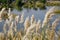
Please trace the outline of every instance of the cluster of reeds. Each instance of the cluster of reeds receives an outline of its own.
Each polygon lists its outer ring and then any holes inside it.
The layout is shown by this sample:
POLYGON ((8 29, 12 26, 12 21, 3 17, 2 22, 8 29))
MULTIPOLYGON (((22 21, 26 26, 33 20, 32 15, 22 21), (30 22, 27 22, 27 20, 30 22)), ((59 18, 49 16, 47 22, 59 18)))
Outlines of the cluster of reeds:
MULTIPOLYGON (((1 32, 0 33, 0 40, 60 40, 60 33, 59 35, 60 31, 59 30, 57 35, 56 30, 56 28, 60 20, 60 17, 56 18, 56 20, 54 22, 53 21, 51 26, 50 21, 52 18, 53 15, 54 17, 55 13, 53 13, 55 7, 52 7, 46 14, 42 24, 41 20, 36 21, 36 19, 35 19, 33 14, 30 19, 29 16, 25 19, 25 22, 24 19, 24 15, 22 13, 21 18, 19 15, 15 16, 15 18, 13 18, 13 16, 10 14, 9 14, 8 15, 8 19, 6 19, 3 27, 3 31, 1 32), (22 24, 24 23, 24 29, 23 29, 19 31, 17 29, 18 25, 17 27, 17 23, 21 23, 19 24, 23 23, 22 24)), ((10 10, 9 8, 9 13, 10 13, 10 10)))

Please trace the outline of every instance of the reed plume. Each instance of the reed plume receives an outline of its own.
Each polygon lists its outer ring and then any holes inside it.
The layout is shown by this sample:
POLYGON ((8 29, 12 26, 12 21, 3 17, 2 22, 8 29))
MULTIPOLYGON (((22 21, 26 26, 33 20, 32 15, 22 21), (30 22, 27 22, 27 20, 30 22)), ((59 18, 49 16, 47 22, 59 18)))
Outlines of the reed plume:
POLYGON ((24 30, 26 31, 30 25, 29 18, 29 16, 28 16, 25 21, 24 23, 24 27, 25 29, 24 30))
MULTIPOLYGON (((54 11, 55 9, 54 8, 56 7, 52 7, 46 14, 44 20, 43 19, 43 24, 41 24, 41 20, 38 20, 37 23, 35 19, 33 14, 31 17, 31 19, 29 19, 29 15, 25 20, 24 22, 24 18, 23 19, 24 15, 24 14, 21 15, 20 22, 19 20, 19 16, 18 14, 15 18, 15 20, 13 20, 13 16, 14 15, 10 14, 11 10, 9 7, 9 13, 8 11, 9 15, 8 13, 9 17, 8 15, 9 21, 7 18, 5 21, 3 29, 4 32, 0 32, 0 40, 55 40, 60 40, 60 35, 58 35, 57 36, 58 36, 57 39, 56 39, 55 35, 56 37, 56 32, 55 30, 60 20, 60 17, 54 20, 55 21, 51 24, 53 25, 50 25, 50 18, 51 20, 53 15, 54 16, 55 15, 54 11), (17 27, 18 22, 22 23, 23 24, 24 23, 24 32, 23 29, 21 33, 19 30, 17 30, 18 25, 17 27), (7 31, 7 24, 9 28, 7 31), (45 29, 44 25, 45 26, 47 27, 45 29), (44 28, 41 29, 41 27, 44 27, 44 28), (38 30, 39 31, 41 32, 39 34, 38 30), (41 30, 39 30, 40 28, 41 30), (26 31, 26 35, 25 33, 26 31), (49 27, 50 27, 50 28, 49 29, 49 27), (35 31, 36 31, 36 32, 35 33, 35 31)), ((2 13, 2 12, 1 11, 1 13, 2 13)), ((58 32, 58 34, 59 34, 59 33, 58 32)))
POLYGON ((0 12, 0 21, 2 21, 2 16, 1 16, 5 9, 6 8, 2 8, 2 10, 0 12))
POLYGON ((60 18, 60 17, 56 19, 55 20, 52 24, 52 28, 53 30, 56 29, 57 25, 59 24, 60 18))
POLYGON ((33 24, 35 19, 33 14, 31 17, 31 24, 33 24))
POLYGON ((36 26, 36 21, 34 21, 34 22, 31 26, 30 24, 30 28, 29 26, 26 32, 26 33, 22 39, 23 40, 32 40, 32 36, 31 38, 32 35, 31 34, 32 32, 36 26))
POLYGON ((54 14, 53 11, 54 13, 54 8, 56 7, 52 7, 51 10, 50 8, 48 12, 47 12, 43 21, 42 28, 46 25, 47 25, 49 21, 54 14))
POLYGON ((13 31, 14 33, 13 28, 14 23, 12 21, 11 23, 11 27, 10 25, 9 29, 7 33, 7 37, 10 37, 12 39, 14 35, 13 31))
POLYGON ((15 21, 14 26, 14 28, 13 28, 16 33, 17 31, 17 23, 15 21))
POLYGON ((11 8, 9 8, 8 12, 8 16, 12 15, 11 14, 11 8))
POLYGON ((24 14, 22 14, 20 19, 20 23, 23 23, 24 21, 24 14))
POLYGON ((2 8, 2 11, 1 9, 0 14, 2 14, 5 9, 6 8, 2 8))
POLYGON ((36 33, 37 33, 41 26, 41 21, 39 19, 36 25, 36 33))
POLYGON ((27 30, 26 34, 30 34, 28 33, 32 32, 32 29, 33 31, 36 26, 36 21, 33 21, 35 22, 31 25, 30 26, 27 30))
POLYGON ((15 20, 18 24, 19 20, 19 16, 18 14, 15 18, 15 20))
POLYGON ((12 14, 8 17, 10 22, 13 20, 13 15, 12 14))
POLYGON ((48 40, 55 40, 56 35, 55 37, 56 34, 55 30, 60 20, 60 18, 59 18, 55 19, 56 20, 52 23, 52 27, 51 30, 49 29, 46 30, 46 32, 48 40))

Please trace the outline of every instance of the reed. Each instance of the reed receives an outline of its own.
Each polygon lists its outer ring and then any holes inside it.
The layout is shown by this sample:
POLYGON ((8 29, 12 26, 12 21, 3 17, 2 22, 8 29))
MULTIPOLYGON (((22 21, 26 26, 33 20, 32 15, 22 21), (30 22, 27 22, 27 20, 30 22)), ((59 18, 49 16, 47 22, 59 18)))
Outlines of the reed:
POLYGON ((33 24, 35 19, 34 20, 34 15, 32 15, 31 18, 31 24, 33 24))
POLYGON ((0 21, 2 21, 2 13, 4 12, 5 8, 1 8, 3 9, 0 11, 0 21))
MULTIPOLYGON (((60 20, 60 17, 56 18, 54 21, 54 23, 53 21, 51 26, 50 24, 50 20, 54 18, 51 17, 55 15, 54 11, 55 9, 55 7, 52 7, 46 14, 44 19, 42 24, 41 21, 41 20, 36 21, 36 18, 35 20, 34 15, 31 16, 31 20, 28 15, 28 18, 27 16, 24 22, 24 17, 23 19, 24 15, 25 14, 22 14, 20 19, 19 20, 19 15, 15 16, 15 20, 13 20, 13 15, 11 13, 8 17, 9 19, 10 20, 6 19, 3 27, 3 31, 1 32, 0 33, 0 40, 60 40, 60 33, 59 35, 56 34, 56 30, 55 30, 60 20), (17 23, 19 23, 20 21, 23 25, 24 23, 24 27, 23 30, 17 30, 17 26, 18 28, 17 23), (7 29, 8 27, 8 31, 7 29), (57 37, 55 36, 57 35, 57 37), (7 27, 7 25, 8 25, 8 26, 7 27), (38 32, 39 31, 41 32, 38 32)), ((10 11, 10 9, 8 10, 10 11)), ((11 12, 9 12, 9 13, 10 13, 11 12)))
POLYGON ((53 30, 56 29, 57 25, 59 24, 60 18, 59 18, 55 19, 55 20, 52 24, 52 28, 53 30))
POLYGON ((43 27, 47 25, 48 25, 49 22, 54 13, 53 14, 55 7, 50 8, 52 9, 48 9, 50 10, 46 13, 42 26, 43 27))
POLYGON ((24 27, 25 29, 23 30, 27 31, 28 27, 30 26, 29 17, 30 16, 28 16, 25 21, 24 23, 24 27))
POLYGON ((41 21, 39 19, 36 25, 36 33, 38 33, 38 31, 41 27, 41 21))
POLYGON ((15 18, 15 20, 18 24, 19 20, 19 16, 18 14, 15 18))
POLYGON ((23 23, 24 21, 24 13, 23 13, 20 18, 20 23, 23 23))

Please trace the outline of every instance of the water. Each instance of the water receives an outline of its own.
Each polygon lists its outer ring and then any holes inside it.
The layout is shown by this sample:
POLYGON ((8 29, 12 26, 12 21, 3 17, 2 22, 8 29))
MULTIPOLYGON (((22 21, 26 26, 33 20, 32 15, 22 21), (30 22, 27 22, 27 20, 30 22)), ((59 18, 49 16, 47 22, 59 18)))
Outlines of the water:
MULTIPOLYGON (((19 15, 23 13, 24 13, 24 19, 27 19, 25 18, 29 16, 29 19, 32 15, 33 14, 36 20, 36 21, 41 20, 41 22, 42 22, 44 18, 46 13, 51 7, 47 7, 47 9, 46 10, 42 10, 38 9, 39 10, 28 9, 24 9, 21 11, 19 11, 15 9, 11 12, 18 15, 19 15)), ((0 33, 2 31, 4 22, 0 22, 0 33)), ((22 27, 23 29, 23 22, 22 25, 18 23, 17 27, 18 25, 18 29, 20 29, 22 27)), ((60 15, 56 15, 56 16, 53 16, 53 20, 50 22, 54 22, 52 21, 56 19, 55 18, 59 17, 58 16, 60 16, 60 15)), ((57 30, 59 29, 60 25, 58 25, 57 30)))
POLYGON ((30 9, 29 10, 25 9, 23 9, 23 11, 19 11, 15 10, 11 11, 15 14, 19 14, 19 15, 23 13, 21 12, 24 12, 24 19, 27 19, 25 18, 29 16, 29 19, 32 15, 33 14, 36 20, 37 19, 38 20, 39 19, 43 20, 45 15, 45 14, 49 8, 45 9, 47 10, 38 10, 40 9, 36 10, 30 9))

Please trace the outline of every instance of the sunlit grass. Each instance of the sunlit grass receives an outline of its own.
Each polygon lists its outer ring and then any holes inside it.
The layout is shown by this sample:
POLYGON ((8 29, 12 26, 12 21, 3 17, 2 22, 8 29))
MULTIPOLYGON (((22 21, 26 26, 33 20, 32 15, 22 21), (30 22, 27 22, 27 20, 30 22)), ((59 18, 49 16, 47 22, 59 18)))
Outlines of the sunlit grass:
MULTIPOLYGON (((55 40, 55 39, 60 40, 60 34, 58 35, 58 34, 56 34, 56 28, 59 23, 60 20, 60 17, 57 18, 52 22, 52 25, 50 25, 50 21, 52 16, 54 16, 56 14, 53 12, 55 8, 55 7, 52 7, 49 11, 48 10, 43 21, 43 23, 41 23, 41 20, 36 21, 36 19, 34 18, 34 15, 31 16, 31 17, 29 18, 29 16, 28 17, 26 17, 25 21, 23 21, 23 23, 19 23, 19 20, 18 19, 20 19, 20 18, 18 18, 20 16, 15 14, 10 14, 9 17, 7 13, 6 14, 3 14, 3 17, 7 16, 6 19, 4 26, 3 26, 3 31, 2 32, 0 32, 0 40, 55 40), (17 26, 17 23, 19 23, 19 24, 23 24, 24 28, 23 29, 21 28, 21 29, 19 29, 19 30, 17 29, 18 26, 17 26), (8 30, 7 30, 7 26, 8 26, 8 30), (7 19, 8 16, 9 20, 7 19), (13 21, 13 19, 16 19, 13 21), (18 20, 18 22, 15 21, 18 20), (12 19, 10 20, 10 19, 12 19), (11 15, 12 15, 12 16, 11 15), (10 17, 10 18, 9 18, 10 17)), ((25 15, 21 15, 21 17, 25 15)), ((60 33, 60 31, 58 31, 60 33)), ((2 14, 1 14, 2 15, 2 14)))

